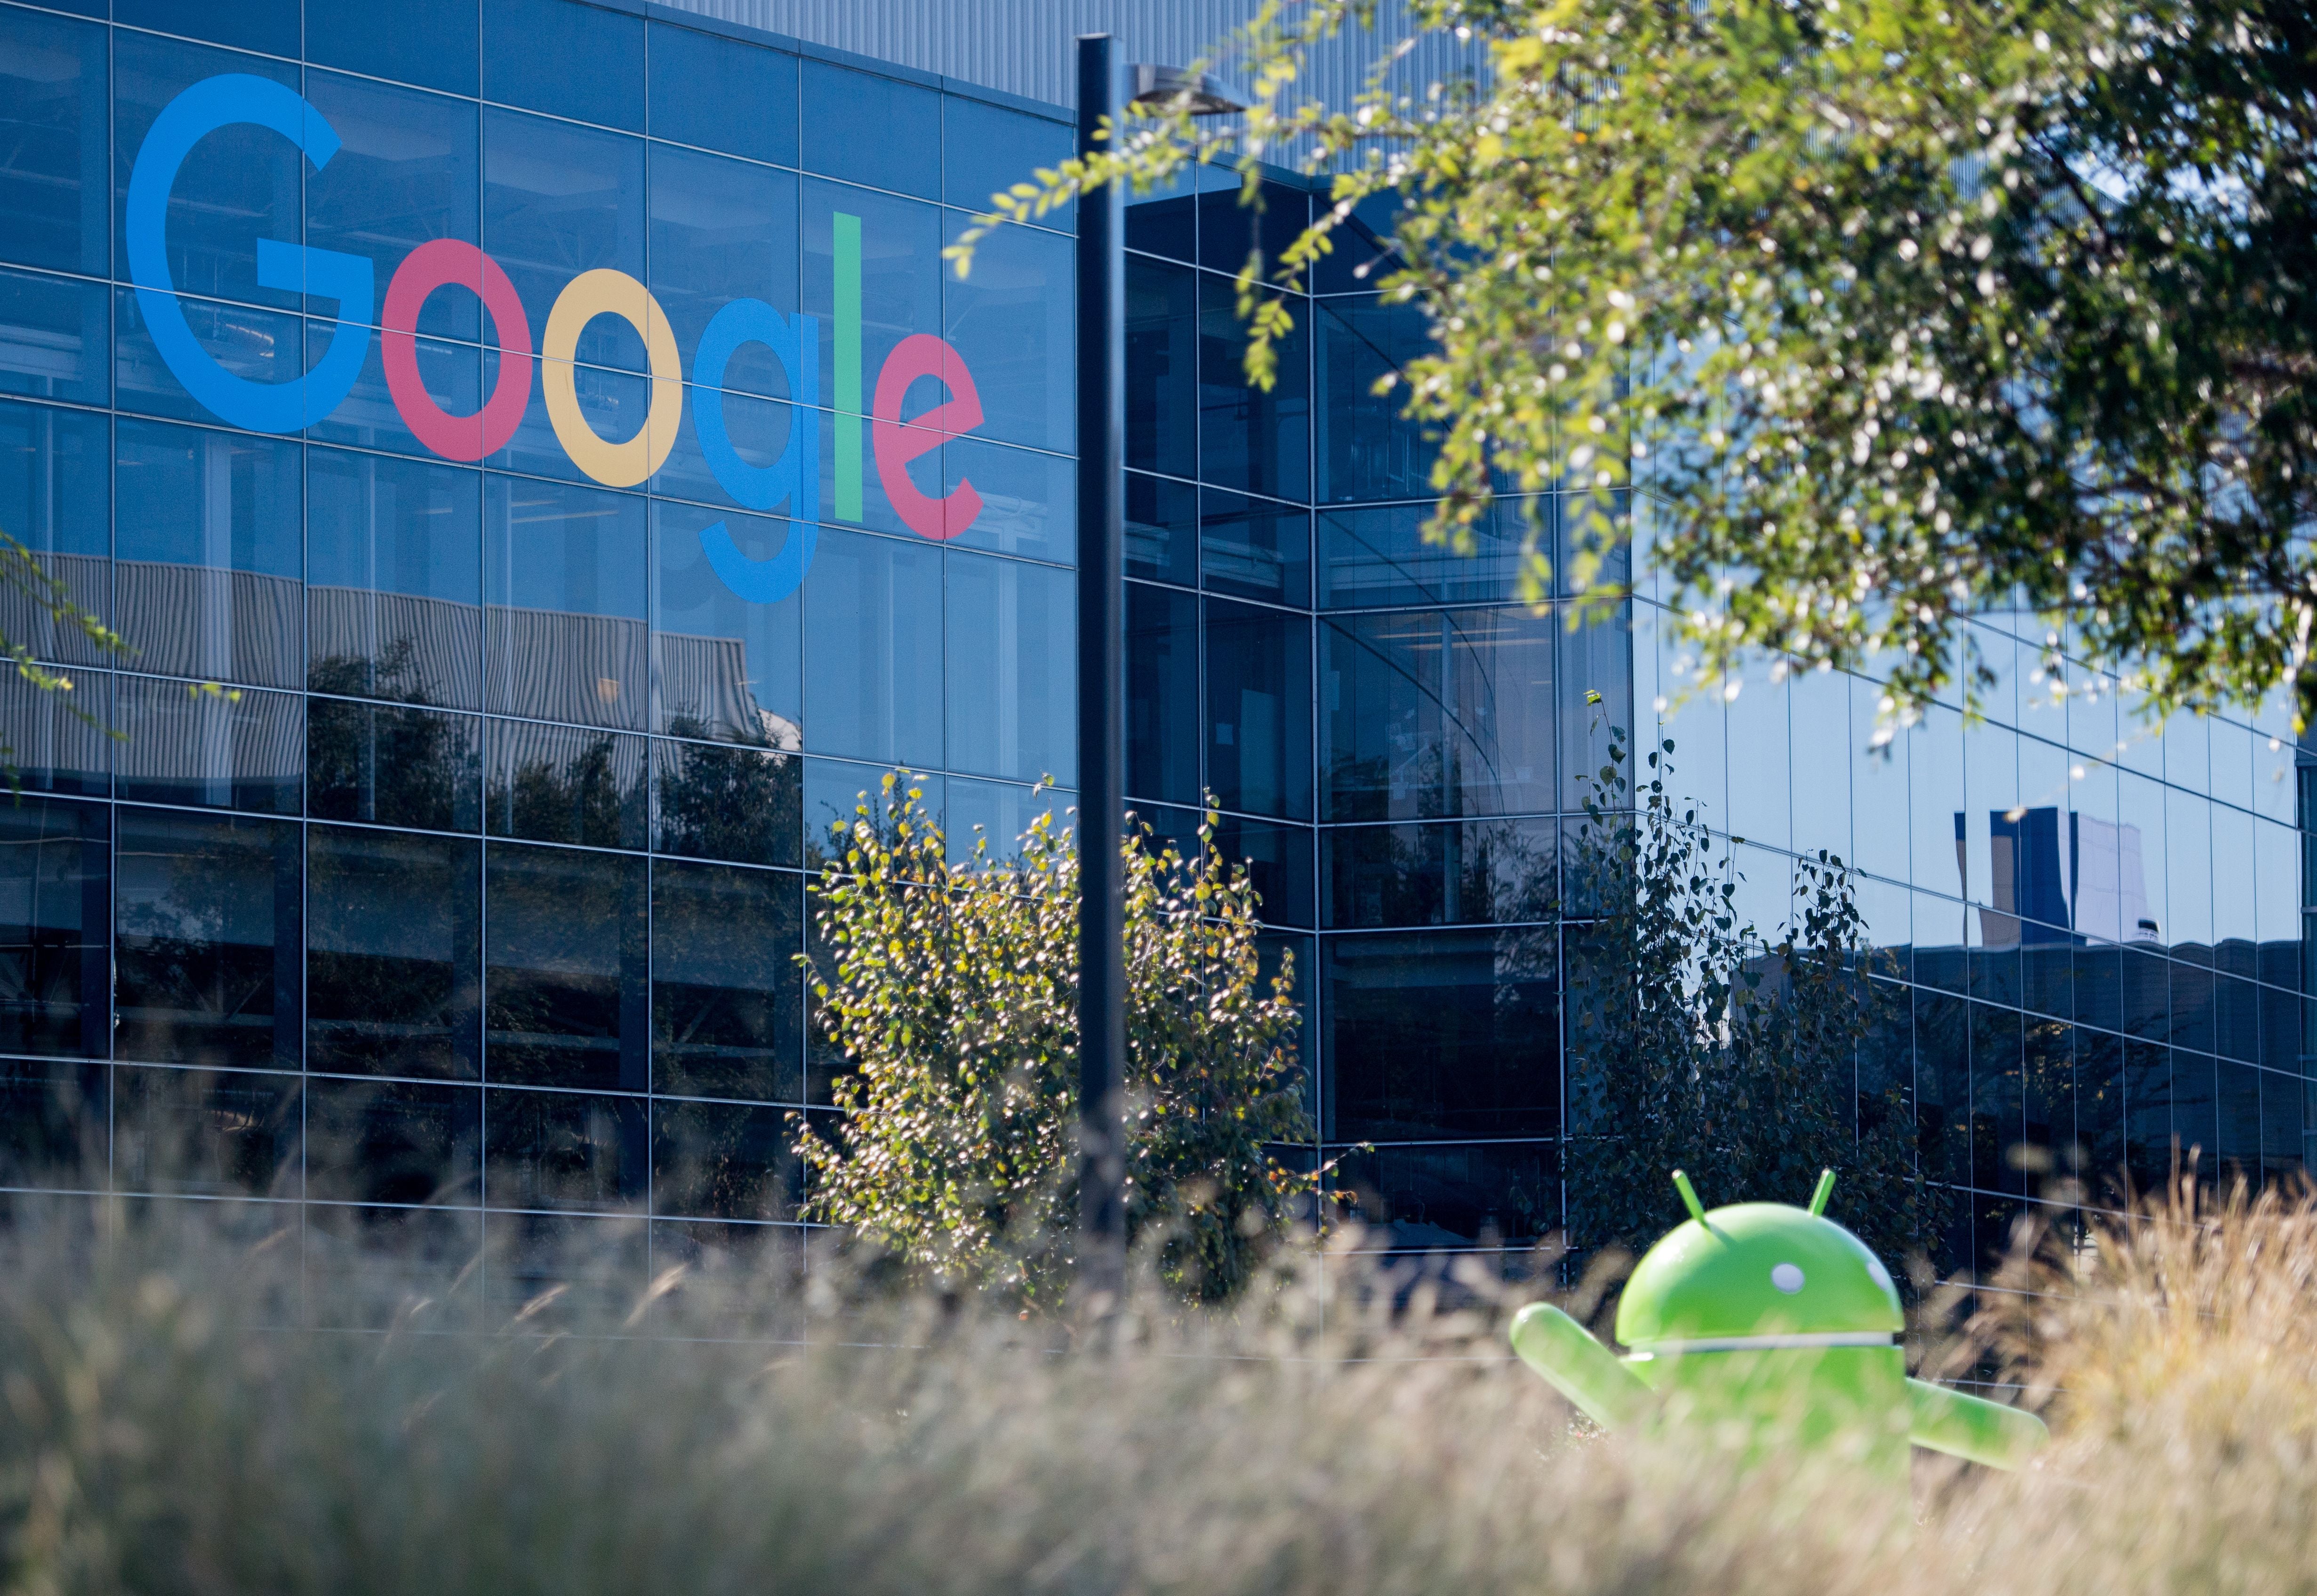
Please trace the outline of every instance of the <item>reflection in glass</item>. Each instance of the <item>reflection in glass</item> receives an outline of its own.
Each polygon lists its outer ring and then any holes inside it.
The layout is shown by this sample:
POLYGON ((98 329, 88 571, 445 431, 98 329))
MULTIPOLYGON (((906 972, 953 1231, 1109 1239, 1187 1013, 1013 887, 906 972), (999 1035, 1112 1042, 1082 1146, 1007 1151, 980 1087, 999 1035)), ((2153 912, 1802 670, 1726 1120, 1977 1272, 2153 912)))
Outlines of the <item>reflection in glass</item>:
POLYGON ((477 831, 481 823, 480 718, 472 716, 311 698, 307 700, 307 771, 309 811, 314 817, 444 831, 477 831))
POLYGON ((475 841, 318 825, 309 828, 307 897, 308 1066, 317 1071, 472 1079, 480 1075, 480 858, 475 841))
POLYGON ((1199 537, 1202 582, 1206 590, 1297 606, 1310 603, 1311 516, 1309 513, 1212 489, 1202 491, 1199 537))
POLYGON ((987 550, 1060 564, 1076 562, 1075 462, 1063 456, 999 444, 977 436, 952 436, 943 442, 939 454, 941 478, 927 489, 946 495, 969 484, 982 502, 978 514, 954 539, 954 547, 987 550))
MULTIPOLYGON (((795 58, 735 40, 656 22, 649 25, 649 124, 653 137, 729 152, 791 167, 798 162, 797 67, 795 58)), ((774 304, 788 305, 794 300, 774 299, 774 304)))
MULTIPOLYGON (((317 71, 309 74, 305 94, 343 140, 328 168, 328 179, 309 187, 306 242, 311 246, 363 257, 371 262, 375 315, 382 306, 387 284, 406 256, 421 244, 443 237, 476 243, 479 204, 479 117, 474 105, 376 81, 317 71)), ((478 342, 482 334, 480 303, 474 292, 454 290, 430 294, 413 330, 434 337, 478 342)), ((335 306, 318 302, 309 308, 335 315, 335 306)), ((375 61, 363 61, 355 70, 376 74, 375 61)))
MULTIPOLYGON (((31 405, 0 402, 0 528, 43 559, 50 574, 64 583, 74 604, 104 620, 112 616, 112 423, 109 417, 31 405)), ((75 629, 58 627, 48 611, 12 587, 0 595, 0 635, 27 646, 37 657, 85 664, 104 656, 75 629)))
POLYGON ((487 707, 513 714, 596 726, 640 729, 646 712, 648 560, 646 501, 640 496, 492 475, 485 478, 485 600, 488 607, 487 707))
POLYGON ((946 689, 948 700, 947 756, 952 769, 1028 780, 1050 779, 1069 786, 1076 780, 1075 580, 1066 570, 963 554, 952 554, 946 568, 946 689))
POLYGON ((801 761, 795 754, 659 739, 654 745, 657 814, 656 851, 664 853, 765 865, 797 865, 800 861, 801 816, 801 761))
MULTIPOLYGON (((1126 265, 1125 315, 1126 462, 1132 468, 1185 477, 1197 475, 1197 278, 1191 270, 1131 256, 1126 265)), ((1149 207, 1130 207, 1130 218, 1149 207)))
POLYGON ((1197 490, 1190 485, 1131 471, 1125 475, 1124 562, 1126 575, 1187 586, 1197 585, 1197 490))
MULTIPOLYGON (((834 857, 832 830, 839 825, 848 829, 858 821, 858 811, 865 806, 874 816, 884 814, 883 778, 889 771, 878 766, 814 758, 804 760, 803 787, 805 863, 808 869, 819 869, 834 857)), ((902 769, 895 771, 897 794, 917 793, 919 807, 936 824, 945 827, 947 779, 941 775, 902 769)))
POLYGON ((242 690, 229 696, 185 682, 123 675, 116 678, 119 723, 124 737, 116 753, 118 790, 121 798, 294 816, 301 811, 305 764, 303 701, 298 695, 242 690))
POLYGON ((942 554, 923 545, 824 530, 805 589, 805 700, 813 751, 887 762, 943 763, 941 681, 942 666, 942 554))
POLYGON ((110 795, 113 745, 106 730, 115 726, 112 675, 99 672, 75 672, 70 691, 43 689, 13 670, 0 676, 0 749, 5 749, 0 770, 21 790, 103 798, 110 795))
MULTIPOLYGON (((1072 129, 1067 121, 1032 115, 953 94, 944 97, 944 197, 947 204, 973 211, 987 211, 996 193, 1033 179, 1037 169, 1056 167, 1073 154, 1072 129)), ((1073 227, 1073 207, 1066 204, 1049 213, 1039 224, 1068 233, 1073 227)))
POLYGON ((141 669, 169 674, 292 688, 303 684, 301 448, 297 442, 124 418, 117 424, 117 593, 121 629, 141 669))
POLYGON ((495 843, 487 855, 487 1074, 501 1083, 643 1091, 648 1081, 648 993, 646 866, 641 858, 495 843))
POLYGON ((1197 804, 1201 799, 1199 761, 1200 700, 1196 598, 1191 594, 1132 582, 1126 586, 1124 753, 1126 791, 1130 796, 1180 804, 1197 804))
POLYGON ((1283 825, 1222 813, 1215 825, 1215 846, 1222 859, 1244 865, 1259 896, 1261 918, 1266 924, 1307 928, 1314 924, 1314 869, 1312 833, 1306 827, 1283 825))
POLYGON ((109 1050, 110 811, 103 807, 23 798, 0 808, 0 1051, 102 1058, 109 1050))
POLYGON ((1549 820, 1344 827, 1323 831, 1328 927, 1345 929, 1545 921, 1556 914, 1559 900, 1556 825, 1549 820))
POLYGON ((470 97, 479 93, 479 8, 462 0, 401 0, 389 11, 368 0, 305 0, 305 54, 310 62, 357 71, 470 97))
POLYGON ((1261 250, 1266 279, 1278 269, 1281 256, 1309 224, 1307 192, 1275 181, 1265 181, 1250 204, 1237 176, 1211 169, 1203 174, 1198 201, 1199 263, 1210 270, 1236 275, 1246 267, 1251 251, 1261 250))
POLYGON ((1072 240, 1030 227, 1003 227, 989 235, 977 248, 968 277, 943 272, 944 337, 957 349, 971 370, 985 412, 980 435, 1036 449, 1069 451, 1075 441, 1075 281, 1072 240))
POLYGON ((1553 1135, 1559 1130, 1559 1033, 1556 983, 1558 930, 1550 926, 1526 932, 1458 932, 1328 938, 1323 949, 1327 1042, 1324 1100, 1327 1137, 1391 1141, 1553 1135))
POLYGON ((1427 498, 1432 495, 1431 472, 1437 455, 1440 424, 1414 421, 1404 415, 1412 391, 1400 379, 1407 365, 1432 347, 1428 317, 1419 301, 1385 302, 1361 296, 1317 301, 1320 500, 1329 503, 1427 498), (1386 378, 1393 380, 1380 393, 1376 385, 1386 378))
POLYGON ((653 885, 653 1089, 659 1093, 795 1101, 800 1097, 803 981, 795 957, 802 947, 801 882, 794 874, 726 867, 667 863, 656 866, 653 885))
POLYGON ((113 1183, 121 1190, 210 1195, 260 1195, 296 1199, 301 1193, 301 1081, 292 1074, 120 1066, 114 1072, 113 1183))
POLYGON ((778 1219, 790 1217, 792 1166, 785 1110, 735 1104, 659 1101, 653 1105, 654 1210, 658 1213, 747 1220, 778 1219))
MULTIPOLYGON (((678 349, 690 355, 714 315, 732 299, 758 298, 785 314, 798 302, 798 183, 792 174, 655 143, 649 147, 649 288, 667 316, 678 349)), ((723 374, 725 388, 784 399, 792 397, 792 376, 767 347, 749 343, 734 353, 723 374)), ((713 40, 736 54, 785 66, 782 58, 749 47, 713 40)), ((655 40, 677 31, 655 26, 655 40)))
POLYGON ((793 751, 803 745, 801 727, 802 597, 796 593, 770 604, 745 600, 722 581, 710 563, 701 534, 720 522, 745 557, 771 559, 803 530, 786 521, 656 501, 653 511, 658 577, 654 646, 659 728, 673 735, 793 751))
POLYGON ((1330 819, 1420 819, 1465 815, 1551 810, 1553 807, 1553 651, 1561 629, 1557 617, 1504 608, 1348 617, 1322 625, 1322 698, 1328 709, 1325 749, 1330 819))
POLYGON ((646 738, 521 721, 494 720, 489 725, 485 796, 487 831, 492 835, 599 847, 640 850, 647 846, 646 738))
POLYGON ((473 709, 480 704, 482 649, 480 545, 483 478, 474 470, 318 447, 308 451, 309 691, 473 709))
POLYGON ((944 817, 947 858, 953 866, 967 866, 974 860, 977 844, 987 843, 981 857, 993 862, 1018 858, 1020 841, 1041 814, 1049 816, 1051 831, 1058 835, 1072 823, 1069 812, 1076 796, 1067 789, 951 777, 943 781, 944 817))
POLYGON ((109 31, 103 27, 13 9, 0 15, 0 124, 7 154, 0 159, 0 213, 10 219, 0 240, 0 258, 63 271, 104 276, 109 250, 109 31))
POLYGON ((645 1105, 642 1098, 578 1093, 494 1090, 485 1092, 487 1199, 494 1208, 618 1209, 645 1200, 649 1182, 645 1105))
MULTIPOLYGON (((570 279, 586 271, 608 267, 642 281, 646 250, 644 144, 638 138, 507 111, 486 109, 483 122, 482 248, 503 268, 521 298, 538 349, 553 306, 570 279)), ((638 372, 648 369, 643 342, 634 326, 618 316, 598 316, 580 334, 574 356, 578 362, 638 372)), ((632 435, 633 425, 622 431, 604 430, 607 438, 632 435)), ((641 22, 618 19, 640 33, 641 22)), ((533 382, 534 408, 538 408, 540 388, 533 382)))
POLYGON ((1352 1216, 1378 1230, 1373 1244, 1406 1249, 1457 1248, 1534 1242, 1562 1226, 1558 1161, 1551 1143, 1502 1143, 1479 1146, 1391 1146, 1345 1152, 1330 1188, 1350 1198, 1352 1216))
POLYGON ((0 1059, 0 1181, 12 1187, 84 1187, 91 1182, 86 1172, 103 1167, 110 1152, 111 1109, 105 1066, 0 1059))
POLYGON ((306 1110, 306 1190, 309 1199, 385 1204, 474 1203, 480 1199, 479 1155, 483 1092, 470 1086, 317 1078, 308 1084, 306 1110))
POLYGON ((1268 390, 1257 388, 1247 378, 1244 362, 1250 325, 1239 315, 1236 285, 1230 279, 1209 275, 1200 281, 1200 475, 1206 483, 1301 503, 1309 500, 1311 416, 1309 303, 1295 301, 1293 331, 1276 341, 1276 379, 1268 390))
POLYGON ((931 89, 811 59, 801 62, 802 161, 808 170, 865 185, 935 199, 940 197, 941 97, 931 89))
POLYGON ((641 18, 589 6, 575 6, 558 0, 496 0, 485 9, 483 37, 484 94, 487 98, 566 117, 640 131, 646 116, 645 30, 641 18))
POLYGON ((0 270, 0 391, 102 406, 110 399, 111 362, 110 291, 102 284, 0 270))
POLYGON ((117 810, 119 834, 117 898, 117 1057, 162 1061, 296 1069, 300 1065, 302 946, 300 835, 296 824, 235 816, 207 817, 123 807, 117 810))
POLYGON ((1206 622, 1207 784, 1224 808, 1301 819, 1311 818, 1311 630, 1306 618, 1218 599, 1204 600, 1206 622))

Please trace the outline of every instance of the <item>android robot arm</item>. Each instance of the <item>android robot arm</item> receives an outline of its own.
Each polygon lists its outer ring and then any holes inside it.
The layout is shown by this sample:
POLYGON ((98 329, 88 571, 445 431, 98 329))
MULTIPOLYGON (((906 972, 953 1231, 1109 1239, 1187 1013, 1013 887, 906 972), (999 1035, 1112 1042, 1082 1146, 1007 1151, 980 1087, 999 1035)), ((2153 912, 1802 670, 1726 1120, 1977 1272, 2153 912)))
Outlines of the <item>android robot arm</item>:
POLYGON ((1915 1445, 1998 1468, 2017 1469, 2048 1440, 2048 1429, 2039 1418, 2026 1412, 1910 1378, 1907 1382, 1911 1413, 1910 1438, 1915 1445))
POLYGON ((1607 1429, 1626 1428, 1640 1420, 1652 1396, 1649 1386, 1569 1315, 1551 1305, 1531 1304, 1516 1317, 1509 1335, 1513 1347, 1525 1362, 1585 1413, 1607 1429))

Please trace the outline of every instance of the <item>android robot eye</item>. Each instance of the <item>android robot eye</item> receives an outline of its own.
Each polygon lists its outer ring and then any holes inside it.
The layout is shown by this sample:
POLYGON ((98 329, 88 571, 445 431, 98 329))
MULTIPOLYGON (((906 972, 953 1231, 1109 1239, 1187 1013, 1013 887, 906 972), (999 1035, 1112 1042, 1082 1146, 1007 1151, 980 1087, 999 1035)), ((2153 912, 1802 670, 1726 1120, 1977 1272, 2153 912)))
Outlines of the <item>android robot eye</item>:
POLYGON ((1775 1288, 1784 1294, 1792 1295, 1802 1291, 1805 1282, 1804 1271, 1793 1262, 1782 1262, 1776 1265, 1771 1271, 1771 1281, 1775 1288))

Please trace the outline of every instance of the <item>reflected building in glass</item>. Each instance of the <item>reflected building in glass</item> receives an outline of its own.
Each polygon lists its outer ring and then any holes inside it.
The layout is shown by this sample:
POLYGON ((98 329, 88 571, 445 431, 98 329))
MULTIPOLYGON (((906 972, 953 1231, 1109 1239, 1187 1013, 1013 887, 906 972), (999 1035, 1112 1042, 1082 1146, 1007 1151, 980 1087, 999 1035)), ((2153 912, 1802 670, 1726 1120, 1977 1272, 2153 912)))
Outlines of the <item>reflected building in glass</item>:
MULTIPOLYGON (((427 1256, 511 1258, 493 1301, 527 1297, 526 1248, 598 1229, 613 1275, 763 1245, 801 1247, 789 1119, 830 1101, 798 965, 822 839, 890 768, 913 770, 957 841, 1009 838, 1076 786, 1071 218, 994 235, 961 281, 939 253, 991 193, 1069 151, 1068 48, 1039 7, 986 0, 989 34, 1036 44, 974 57, 947 29, 864 56, 845 8, 795 7, 803 40, 631 0, 413 0, 0 5, 0 521, 130 646, 108 655, 10 597, 0 630, 73 676, 70 699, 0 682, 0 724, 23 788, 0 820, 0 1187, 237 1200, 334 1269, 367 1236, 422 1237, 427 1256), (269 93, 300 98, 337 141, 326 158, 246 116, 269 93), (244 107, 186 142, 183 118, 224 80, 244 107), (176 137, 185 148, 153 210, 148 155, 176 137), (367 305, 323 290, 367 272, 367 305), (286 421, 251 402, 298 392, 286 421)), ((1233 276, 1257 241, 1275 254, 1308 219, 1309 186, 1278 173, 1249 209, 1219 173, 1128 210, 1128 788, 1139 816, 1185 839, 1212 792, 1224 848, 1253 863, 1275 956, 1293 960, 1320 1158, 1388 1246, 1524 1250, 1562 1225, 1562 848, 1610 723, 1665 730, 1769 923, 1795 853, 1826 845, 1858 865, 1907 1017, 1858 1066, 1917 1092, 1925 1172, 1955 1192, 1958 1260, 2035 1189, 2016 1146, 2160 1174, 2175 1138, 2251 1170, 2300 1166, 2304 1046, 2299 778, 2281 724, 2191 718, 2143 739, 2112 694, 2052 709, 2000 617, 1980 629, 2002 685, 1983 723, 1942 709, 1872 755, 1873 683, 1819 675, 1678 703, 1647 582, 1627 620, 1582 629, 1516 601, 1520 547, 1533 524, 1559 539, 1590 501, 1507 498, 1465 557, 1423 543, 1434 443, 1375 387, 1425 345, 1421 313, 1379 299, 1369 218, 1294 292, 1275 386, 1248 385, 1233 276)), ((1120 17, 1129 58, 1191 59, 1183 19, 1120 17)))

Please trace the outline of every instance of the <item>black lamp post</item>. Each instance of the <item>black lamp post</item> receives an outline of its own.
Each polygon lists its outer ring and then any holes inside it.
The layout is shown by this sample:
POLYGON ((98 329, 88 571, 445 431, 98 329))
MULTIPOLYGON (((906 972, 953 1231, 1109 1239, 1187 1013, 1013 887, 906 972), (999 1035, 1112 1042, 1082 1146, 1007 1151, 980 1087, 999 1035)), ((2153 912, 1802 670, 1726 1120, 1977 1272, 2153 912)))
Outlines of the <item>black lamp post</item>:
MULTIPOLYGON (((1081 1300, 1098 1317, 1119 1302, 1125 1279, 1123 1074, 1126 1048, 1123 900, 1123 434, 1124 431, 1123 192, 1110 184, 1078 201, 1077 244, 1079 809, 1078 828, 1081 874, 1078 1010, 1081 1076, 1081 1300)), ((1085 35, 1078 43, 1078 153, 1093 154, 1105 120, 1118 126, 1120 78, 1110 35, 1085 35)), ((1194 115, 1229 114, 1244 109, 1194 73, 1140 64, 1132 68, 1137 103, 1186 103, 1194 115)))

